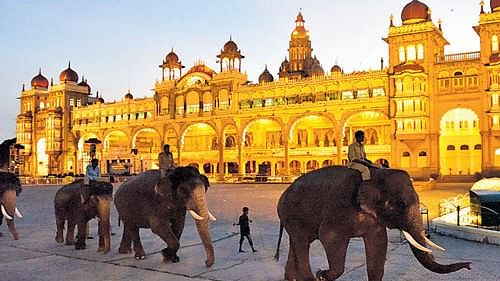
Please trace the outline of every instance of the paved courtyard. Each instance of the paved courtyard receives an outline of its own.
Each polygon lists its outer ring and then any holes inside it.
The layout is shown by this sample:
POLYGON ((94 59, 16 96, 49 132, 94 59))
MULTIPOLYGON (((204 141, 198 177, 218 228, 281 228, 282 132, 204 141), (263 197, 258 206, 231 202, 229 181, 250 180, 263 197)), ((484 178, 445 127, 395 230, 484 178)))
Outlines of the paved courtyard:
MULTIPOLYGON (((163 264, 159 250, 165 246, 162 241, 148 230, 141 230, 142 241, 148 256, 147 260, 137 261, 132 254, 122 255, 117 251, 123 229, 118 227, 116 209, 112 208, 112 229, 118 234, 112 237, 112 250, 107 256, 96 252, 98 239, 88 240, 86 250, 77 251, 71 246, 58 245, 54 240, 55 232, 55 222, 53 212, 53 200, 57 187, 25 187, 17 203, 25 217, 15 220, 20 237, 19 241, 13 241, 4 223, 0 228, 4 236, 0 240, 0 280, 133 280, 168 280, 173 281, 196 280, 260 280, 264 281, 283 280, 284 267, 288 249, 288 240, 286 234, 282 244, 281 259, 277 262, 273 260, 279 228, 276 206, 279 197, 287 185, 275 184, 243 185, 214 184, 207 195, 210 209, 217 219, 211 226, 215 249, 216 261, 212 268, 204 267, 205 254, 192 219, 188 217, 179 252, 181 262, 174 264, 163 264), (250 207, 251 230, 258 253, 238 253, 239 229, 231 224, 237 220, 243 206, 250 207)), ((389 231, 390 242, 385 269, 384 280, 500 280, 500 246, 476 243, 434 234, 431 239, 446 248, 446 252, 434 252, 437 260, 442 263, 451 263, 459 261, 473 261, 472 271, 463 270, 447 275, 440 275, 427 271, 416 261, 406 243, 402 243, 398 231, 389 231)), ((349 246, 345 274, 337 280, 367 280, 364 247, 361 239, 353 239, 349 246)), ((437 203, 442 198, 465 192, 466 186, 440 186, 436 190, 421 192, 421 199, 429 208, 432 217, 437 214, 437 203)), ((315 241, 311 250, 312 271, 328 268, 325 255, 319 243, 315 241)), ((97 221, 91 221, 91 233, 95 238, 97 231, 97 221)), ((250 250, 245 241, 244 249, 250 250)))

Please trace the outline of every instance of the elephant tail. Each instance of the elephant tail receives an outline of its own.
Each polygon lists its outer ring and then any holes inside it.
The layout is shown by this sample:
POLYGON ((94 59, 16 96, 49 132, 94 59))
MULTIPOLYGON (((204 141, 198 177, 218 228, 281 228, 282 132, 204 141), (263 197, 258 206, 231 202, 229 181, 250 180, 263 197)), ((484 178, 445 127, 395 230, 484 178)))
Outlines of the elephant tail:
POLYGON ((283 229, 284 229, 282 222, 280 220, 280 228, 278 242, 276 252, 274 257, 275 261, 279 261, 280 251, 280 246, 283 233, 283 229))

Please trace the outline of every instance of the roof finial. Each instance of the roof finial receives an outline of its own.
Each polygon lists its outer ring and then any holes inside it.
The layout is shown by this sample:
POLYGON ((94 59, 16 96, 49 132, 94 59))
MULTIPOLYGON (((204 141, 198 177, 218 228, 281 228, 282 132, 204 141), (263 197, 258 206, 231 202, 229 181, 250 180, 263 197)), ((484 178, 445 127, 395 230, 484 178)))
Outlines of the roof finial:
POLYGON ((484 1, 481 1, 480 4, 481 9, 480 13, 482 14, 486 13, 484 11, 484 5, 485 5, 484 1))
POLYGON ((392 13, 389 18, 390 20, 390 27, 393 27, 395 25, 393 23, 394 17, 392 13))
POLYGON ((70 61, 68 61, 68 69, 70 69, 71 68, 70 61))
POLYGON ((24 93, 25 89, 25 84, 23 82, 22 86, 22 90, 24 93))
POLYGON ((230 36, 229 40, 232 41, 232 34, 230 34, 230 36))
POLYGON ((51 76, 51 81, 50 86, 53 86, 53 78, 51 76))
POLYGON ((438 27, 441 32, 442 30, 442 21, 441 17, 438 21, 438 27))
POLYGON ((41 75, 41 66, 39 69, 39 75, 41 75))

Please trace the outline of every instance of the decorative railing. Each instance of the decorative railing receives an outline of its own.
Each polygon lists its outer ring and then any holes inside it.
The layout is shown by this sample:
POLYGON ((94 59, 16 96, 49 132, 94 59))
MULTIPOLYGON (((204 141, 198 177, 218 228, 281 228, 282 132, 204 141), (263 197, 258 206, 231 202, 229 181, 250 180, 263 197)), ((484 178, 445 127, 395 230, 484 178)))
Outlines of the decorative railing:
POLYGON ((441 63, 458 61, 475 60, 480 58, 480 53, 481 52, 477 51, 475 52, 471 52, 452 54, 442 56, 438 56, 436 59, 436 63, 441 63))

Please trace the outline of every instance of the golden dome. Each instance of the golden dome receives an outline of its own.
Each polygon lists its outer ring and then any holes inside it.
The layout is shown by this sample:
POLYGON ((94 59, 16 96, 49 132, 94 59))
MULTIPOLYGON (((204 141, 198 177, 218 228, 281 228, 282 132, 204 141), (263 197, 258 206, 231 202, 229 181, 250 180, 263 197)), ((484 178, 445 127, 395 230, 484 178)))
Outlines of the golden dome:
POLYGON ((70 64, 69 62, 68 64, 68 68, 60 73, 60 74, 59 78, 61 82, 68 82, 66 81, 78 82, 78 75, 75 71, 71 69, 70 64))
POLYGON ((401 17, 403 24, 408 24, 417 23, 430 20, 430 11, 429 7, 425 4, 417 0, 413 0, 413 1, 407 4, 403 9, 401 15, 401 17))
POLYGON ((491 11, 494 12, 500 11, 500 0, 491 0, 490 3, 491 11))
POLYGON ((48 88, 49 83, 47 79, 41 73, 41 68, 39 71, 39 74, 32 78, 31 83, 32 88, 48 88))

